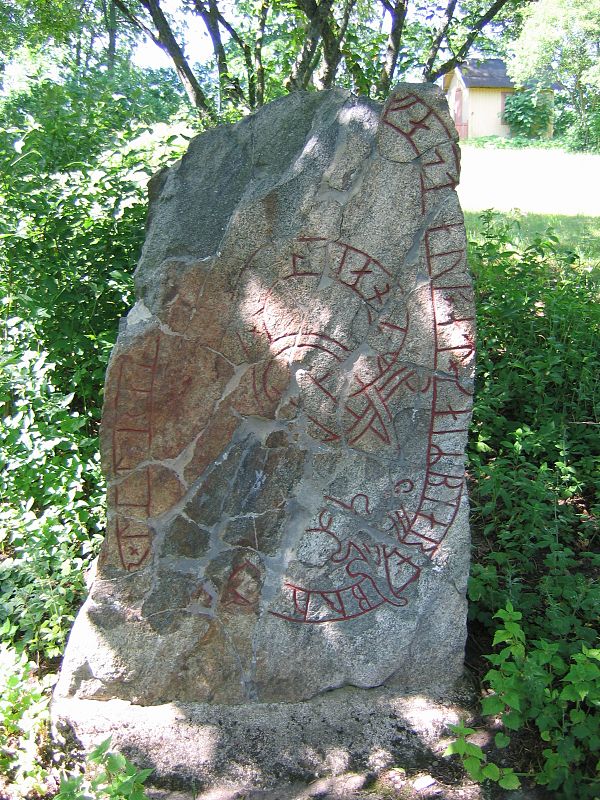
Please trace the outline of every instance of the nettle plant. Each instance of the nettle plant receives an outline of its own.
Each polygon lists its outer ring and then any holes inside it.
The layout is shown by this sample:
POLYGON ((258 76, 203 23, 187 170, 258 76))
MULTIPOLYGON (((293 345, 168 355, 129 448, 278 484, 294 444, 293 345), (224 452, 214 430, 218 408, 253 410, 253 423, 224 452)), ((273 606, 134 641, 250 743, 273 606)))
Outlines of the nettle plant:
MULTIPOLYGON (((509 603, 495 615, 503 624, 495 633, 493 645, 504 645, 499 653, 487 657, 494 667, 484 677, 492 692, 482 700, 482 712, 486 715, 500 715, 505 731, 518 731, 525 726, 536 729, 546 746, 542 751, 542 764, 536 775, 537 783, 562 792, 565 797, 596 798, 599 785, 597 756, 600 749, 600 649, 582 646, 567 660, 560 656, 560 643, 541 639, 528 642, 521 626, 522 614, 509 603)), ((510 744, 510 736, 502 734, 502 745, 510 744)))
POLYGON ((142 240, 146 205, 146 182, 156 167, 178 156, 191 134, 184 122, 164 123, 156 121, 177 106, 151 98, 132 115, 131 99, 116 91, 117 81, 105 77, 102 84, 77 79, 60 81, 45 79, 20 92, 3 97, 0 103, 0 303, 0 622, 11 620, 4 639, 47 661, 59 657, 84 588, 83 572, 95 554, 104 528, 103 481, 100 471, 97 438, 104 374, 120 316, 125 312, 132 293, 132 273, 142 240))
POLYGON ((72 407, 73 395, 59 391, 54 382, 55 365, 50 361, 48 353, 35 345, 31 322, 18 317, 10 317, 5 324, 6 337, 0 344, 2 367, 0 374, 1 403, 0 446, 0 623, 4 622, 2 638, 50 659, 60 656, 77 605, 82 599, 84 587, 83 572, 100 537, 104 516, 102 496, 103 486, 95 440, 85 434, 86 417, 72 407))
POLYGON ((120 316, 126 311, 132 288, 132 274, 143 236, 147 179, 155 169, 180 155, 191 134, 185 119, 168 119, 180 105, 145 92, 146 104, 135 102, 140 80, 133 75, 125 96, 121 75, 90 81, 78 74, 70 78, 34 80, 25 90, 8 91, 0 100, 0 436, 0 674, 0 775, 11 782, 11 795, 31 797, 43 782, 46 756, 36 749, 43 742, 50 681, 35 677, 55 668, 85 589, 84 573, 97 551, 104 527, 104 484, 100 469, 97 439, 104 374, 120 316))
MULTIPOLYGON (((450 730, 458 737, 445 749, 444 756, 457 755, 461 760, 464 768, 470 777, 477 782, 491 781, 497 783, 502 788, 512 790, 519 788, 521 784, 519 776, 515 773, 513 768, 500 767, 488 758, 481 747, 468 739, 476 733, 476 729, 466 726, 463 721, 457 725, 450 725, 450 730)), ((495 737, 496 747, 504 747, 511 741, 500 731, 495 737)))
POLYGON ((490 691, 482 712, 501 717, 506 734, 533 733, 540 742, 536 758, 523 768, 562 797, 592 798, 599 790, 597 768, 600 729, 595 721, 600 683, 597 643, 597 609, 600 603, 600 589, 597 582, 600 497, 597 475, 600 467, 597 402, 600 371, 600 310, 597 303, 598 277, 592 268, 582 267, 574 254, 564 250, 551 232, 523 248, 514 247, 515 231, 495 223, 492 213, 487 213, 482 240, 472 245, 471 257, 478 293, 479 358, 470 461, 472 514, 475 548, 469 591, 471 617, 494 633, 494 645, 504 644, 500 652, 488 656, 493 666, 486 676, 490 691))
POLYGON ((108 798, 115 800, 148 800, 144 788, 144 783, 152 773, 152 769, 139 769, 123 755, 110 750, 111 738, 109 737, 89 754, 85 771, 73 774, 62 774, 60 778, 60 789, 54 800, 104 800, 108 798))

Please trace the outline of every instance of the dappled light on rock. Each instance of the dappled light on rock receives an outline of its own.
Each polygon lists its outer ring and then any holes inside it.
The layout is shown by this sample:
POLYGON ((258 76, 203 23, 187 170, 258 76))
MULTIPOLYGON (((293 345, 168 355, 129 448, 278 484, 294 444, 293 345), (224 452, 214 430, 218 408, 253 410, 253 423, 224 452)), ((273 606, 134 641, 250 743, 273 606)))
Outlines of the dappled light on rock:
POLYGON ((102 431, 103 461, 109 485, 108 529, 94 584, 73 630, 56 695, 54 717, 88 743, 109 730, 118 744, 154 766, 159 777, 210 786, 216 775, 248 785, 270 785, 276 776, 345 773, 358 762, 384 768, 399 754, 425 750, 456 715, 435 702, 448 695, 463 669, 469 541, 464 454, 473 396, 474 314, 462 216, 455 193, 460 163, 456 135, 440 92, 430 85, 399 85, 384 108, 341 90, 291 94, 234 126, 216 128, 195 139, 181 162, 153 178, 147 236, 137 274, 137 303, 124 322, 108 369, 102 431), (161 708, 175 720, 168 732, 157 713, 161 708))

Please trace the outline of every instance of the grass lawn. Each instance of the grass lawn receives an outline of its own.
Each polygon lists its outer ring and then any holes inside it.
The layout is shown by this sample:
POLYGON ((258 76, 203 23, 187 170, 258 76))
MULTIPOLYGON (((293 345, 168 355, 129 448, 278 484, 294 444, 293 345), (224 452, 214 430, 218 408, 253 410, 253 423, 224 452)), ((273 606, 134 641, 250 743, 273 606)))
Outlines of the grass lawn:
MULTIPOLYGON (((583 266, 600 267, 600 216, 570 216, 551 214, 508 212, 496 212, 498 218, 512 227, 514 238, 514 244, 518 246, 530 244, 536 236, 544 235, 550 228, 559 241, 559 250, 571 250, 579 256, 583 266)), ((481 240, 483 227, 481 212, 464 210, 464 214, 468 237, 477 241, 481 240)))
POLYGON ((600 182, 600 155, 567 153, 556 149, 508 149, 480 148, 462 144, 462 176, 458 190, 465 217, 469 239, 481 241, 483 226, 480 216, 482 210, 493 208, 502 221, 511 225, 515 246, 526 246, 550 228, 558 240, 558 250, 573 250, 580 258, 583 266, 596 268, 600 266, 600 193, 596 190, 600 182))
POLYGON ((462 153, 461 181, 458 191, 463 208, 469 211, 476 211, 491 208, 505 212, 515 209, 530 213, 570 216, 600 216, 600 194, 597 188, 600 184, 600 155, 581 153, 569 153, 554 149, 504 149, 476 148, 466 144, 461 147, 462 153))

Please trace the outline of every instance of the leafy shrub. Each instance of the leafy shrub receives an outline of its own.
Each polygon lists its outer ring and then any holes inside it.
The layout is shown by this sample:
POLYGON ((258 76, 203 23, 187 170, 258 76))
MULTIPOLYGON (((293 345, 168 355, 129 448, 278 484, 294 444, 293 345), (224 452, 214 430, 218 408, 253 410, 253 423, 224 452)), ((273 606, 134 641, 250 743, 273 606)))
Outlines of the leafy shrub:
POLYGON ((546 136, 553 118, 553 104, 551 92, 523 89, 507 96, 503 119, 510 127, 512 135, 530 138, 538 138, 546 136))
POLYGON ((83 571, 97 544, 103 524, 103 482, 100 472, 96 441, 82 433, 87 419, 72 407, 73 395, 58 391, 53 380, 55 367, 44 350, 35 349, 35 322, 12 317, 5 322, 5 337, 0 343, 0 499, 0 625, 5 620, 4 641, 19 641, 31 651, 52 659, 62 652, 75 609, 81 601, 84 586, 83 571))
POLYGON ((580 117, 572 110, 567 107, 562 112, 557 119, 556 134, 562 136, 568 149, 576 151, 600 152, 600 98, 595 103, 589 107, 584 117, 580 117))
POLYGON ((582 800, 596 798, 600 789, 600 770, 597 763, 600 750, 600 718, 597 713, 600 706, 600 649, 592 649, 583 645, 566 660, 560 656, 561 643, 544 639, 528 642, 521 626, 522 614, 508 604, 496 614, 503 624, 494 637, 494 645, 504 644, 501 652, 487 657, 494 666, 484 677, 494 692, 483 699, 482 708, 484 714, 501 714, 505 729, 517 731, 526 725, 537 728, 542 741, 547 745, 542 752, 542 764, 535 781, 551 790, 560 790, 560 796, 568 798, 576 797, 582 800))
POLYGON ((60 781, 60 788, 55 800, 102 800, 107 797, 116 800, 147 800, 143 785, 152 772, 150 769, 140 770, 124 756, 110 751, 111 738, 108 738, 92 751, 88 758, 85 772, 71 775, 62 774, 60 781))
POLYGON ((161 122, 176 105, 171 94, 154 96, 148 86, 143 103, 135 80, 148 84, 148 79, 126 70, 109 78, 101 73, 55 80, 46 78, 4 99, 0 105, 0 234, 4 246, 0 252, 0 285, 3 319, 17 315, 34 323, 35 347, 52 353, 58 384, 74 394, 74 406, 97 422, 101 405, 99 398, 106 364, 116 333, 117 322, 130 303, 132 273, 142 244, 146 206, 146 184, 153 171, 180 154, 192 131, 181 121, 171 127, 161 122), (129 96, 115 90, 121 81, 129 96))
POLYGON ((526 612, 527 621, 538 629, 573 633, 591 644, 592 629, 577 620, 588 620, 598 592, 590 578, 598 561, 592 552, 597 536, 597 517, 600 505, 600 490, 595 479, 600 461, 598 450, 598 388, 600 357, 597 347, 600 313, 596 302, 597 280, 593 273, 579 269, 574 254, 560 251, 555 236, 539 237, 523 251, 513 250, 510 229, 494 226, 493 217, 488 214, 483 241, 472 246, 471 259, 477 281, 479 356, 471 454, 473 525, 481 532, 481 541, 470 590, 475 616, 488 625, 492 614, 509 600, 526 612))
POLYGON ((484 713, 504 711, 504 723, 512 730, 541 725, 539 735, 549 746, 540 748, 537 780, 558 792, 557 797, 593 797, 588 791, 597 759, 599 731, 582 726, 582 702, 588 711, 597 704, 598 688, 596 611, 600 602, 600 588, 597 583, 600 491, 596 478, 600 467, 598 404, 600 311, 597 303, 598 277, 591 267, 582 269, 575 254, 562 249, 551 231, 519 251, 512 246, 514 235, 509 226, 497 226, 491 213, 486 213, 482 240, 471 245, 471 260, 477 282, 479 357, 473 431, 470 447, 472 517, 476 546, 469 590, 471 616, 494 632, 498 617, 505 623, 495 634, 494 643, 509 642, 500 654, 489 656, 496 667, 487 677, 498 699, 484 703, 484 713), (566 689, 584 673, 590 677, 590 693, 575 699, 576 688, 566 689))
MULTIPOLYGON (((474 138, 468 140, 467 147, 472 147, 488 149, 503 149, 507 150, 524 149, 550 149, 563 150, 568 149, 567 143, 564 138, 548 138, 534 139, 521 135, 514 135, 509 138, 500 136, 493 135, 474 138)), ((466 147, 463 143, 462 148, 466 147)))
MULTIPOLYGON (((0 641, 0 792, 4 781, 10 781, 13 794, 24 797, 43 791, 46 772, 39 759, 39 749, 46 734, 48 715, 49 693, 52 677, 39 680, 35 677, 35 665, 29 661, 25 653, 19 653, 0 641)), ((5 635, 7 623, 0 630, 0 634, 5 635)))
POLYGON ((81 85, 76 80, 54 81, 45 79, 23 92, 6 97, 0 105, 0 235, 3 245, 0 255, 0 621, 11 619, 4 638, 48 659, 59 656, 84 589, 83 573, 97 549, 104 523, 103 486, 96 441, 105 369, 120 317, 130 302, 133 266, 142 241, 145 210, 145 183, 156 165, 176 156, 189 138, 186 127, 152 123, 165 109, 157 99, 142 109, 143 120, 131 120, 127 99, 107 80, 81 85))
POLYGON ((450 729, 458 737, 445 749, 444 756, 453 755, 459 756, 465 769, 471 778, 478 782, 489 781, 498 783, 500 787, 511 790, 519 788, 521 784, 519 778, 514 772, 513 768, 499 767, 493 761, 489 761, 481 746, 469 741, 469 737, 476 733, 475 729, 468 727, 462 722, 457 725, 449 725, 450 729))

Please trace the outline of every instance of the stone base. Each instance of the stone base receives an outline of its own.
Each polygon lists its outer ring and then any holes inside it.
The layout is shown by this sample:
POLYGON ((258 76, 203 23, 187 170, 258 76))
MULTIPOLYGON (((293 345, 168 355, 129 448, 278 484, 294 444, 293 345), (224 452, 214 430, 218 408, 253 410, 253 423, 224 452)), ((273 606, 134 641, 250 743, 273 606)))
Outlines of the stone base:
POLYGON ((139 766, 153 768, 152 784, 172 789, 197 792, 213 789, 240 791, 275 787, 289 781, 314 781, 316 777, 338 775, 351 771, 377 774, 395 764, 412 770, 429 765, 440 756, 439 738, 449 733, 448 725, 458 723, 460 709, 439 703, 424 696, 402 696, 390 689, 363 690, 346 688, 327 693, 309 701, 295 704, 256 704, 241 706, 194 704, 169 704, 143 707, 119 700, 101 701, 58 699, 53 706, 53 724, 56 737, 89 751, 111 735, 114 748, 124 753, 139 766))

